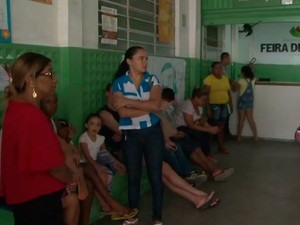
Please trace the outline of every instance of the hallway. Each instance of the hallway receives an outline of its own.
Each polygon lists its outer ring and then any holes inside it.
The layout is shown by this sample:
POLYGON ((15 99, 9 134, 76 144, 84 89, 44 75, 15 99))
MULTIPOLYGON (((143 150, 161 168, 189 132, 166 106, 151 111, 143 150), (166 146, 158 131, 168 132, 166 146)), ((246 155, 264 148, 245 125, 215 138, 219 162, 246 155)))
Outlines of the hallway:
MULTIPOLYGON (((300 147, 296 143, 263 141, 256 143, 246 140, 241 143, 232 142, 227 144, 232 153, 228 156, 217 155, 220 164, 226 166, 233 166, 235 169, 235 173, 231 179, 225 183, 216 183, 209 181, 203 184, 201 188, 207 191, 212 190, 216 191, 221 200, 220 205, 216 208, 205 211, 197 210, 190 203, 167 190, 165 191, 164 208, 164 225, 183 224, 190 225, 194 224, 213 225, 281 225, 285 224, 294 225, 298 225, 300 220, 300 195, 298 194, 300 189, 300 182, 299 178, 300 170, 300 147)), ((151 218, 151 195, 150 193, 142 198, 141 207, 140 225, 150 224, 151 218)), ((108 218, 96 224, 111 224, 108 218)))

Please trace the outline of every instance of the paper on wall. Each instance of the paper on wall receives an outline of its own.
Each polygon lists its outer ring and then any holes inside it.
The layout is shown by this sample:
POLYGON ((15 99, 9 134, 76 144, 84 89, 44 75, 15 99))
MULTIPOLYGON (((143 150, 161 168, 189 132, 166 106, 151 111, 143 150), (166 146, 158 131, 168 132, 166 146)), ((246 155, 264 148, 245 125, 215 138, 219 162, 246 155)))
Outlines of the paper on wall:
POLYGON ((102 28, 102 34, 101 43, 104 44, 111 44, 116 45, 117 43, 118 34, 117 32, 118 26, 117 9, 103 6, 101 8, 102 16, 101 14, 102 28))

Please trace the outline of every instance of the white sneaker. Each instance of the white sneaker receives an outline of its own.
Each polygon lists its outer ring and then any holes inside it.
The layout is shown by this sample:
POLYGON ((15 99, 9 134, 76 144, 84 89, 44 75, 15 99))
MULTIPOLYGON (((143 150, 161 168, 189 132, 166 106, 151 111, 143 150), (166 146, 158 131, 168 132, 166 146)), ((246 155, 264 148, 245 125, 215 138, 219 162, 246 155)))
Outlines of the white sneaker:
POLYGON ((196 184, 202 183, 206 181, 207 181, 207 175, 206 177, 205 173, 200 174, 194 171, 189 175, 191 176, 186 177, 185 180, 190 183, 198 183, 196 184))
POLYGON ((134 218, 126 220, 125 220, 122 225, 137 225, 138 223, 138 218, 134 218))

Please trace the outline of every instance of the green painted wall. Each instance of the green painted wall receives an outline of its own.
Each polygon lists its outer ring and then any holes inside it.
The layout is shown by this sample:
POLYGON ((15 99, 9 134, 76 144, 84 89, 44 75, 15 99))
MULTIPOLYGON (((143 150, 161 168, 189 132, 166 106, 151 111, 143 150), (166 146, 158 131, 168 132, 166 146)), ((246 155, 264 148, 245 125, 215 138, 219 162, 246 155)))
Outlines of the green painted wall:
MULTIPOLYGON (((30 51, 38 52, 44 54, 52 59, 54 69, 59 79, 57 91, 59 99, 59 109, 57 116, 67 119, 74 124, 77 129, 78 136, 83 128, 84 118, 90 113, 97 111, 105 101, 105 86, 112 81, 113 74, 121 60, 122 53, 118 52, 64 47, 60 48, 56 47, 10 44, 0 44, 0 64, 6 63, 11 64, 16 57, 25 52, 30 51)), ((190 95, 192 88, 200 84, 200 60, 194 59, 186 58, 186 96, 190 95)), ((1 100, 0 109, 1 118, 3 114, 3 103, 1 100)))
POLYGON ((300 0, 294 0, 294 5, 285 6, 281 5, 281 0, 267 0, 269 1, 257 0, 242 1, 236 0, 202 0, 202 21, 203 25, 216 24, 240 24, 245 23, 268 22, 298 21, 300 21, 300 0))

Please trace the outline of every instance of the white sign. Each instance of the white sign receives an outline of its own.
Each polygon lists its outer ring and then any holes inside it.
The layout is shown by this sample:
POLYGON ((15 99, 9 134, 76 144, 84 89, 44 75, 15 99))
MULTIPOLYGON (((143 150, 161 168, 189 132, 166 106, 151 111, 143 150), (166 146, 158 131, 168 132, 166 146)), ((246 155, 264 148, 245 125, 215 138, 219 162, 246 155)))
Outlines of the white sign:
MULTIPOLYGON (((253 56, 257 59, 257 63, 268 64, 293 64, 300 65, 300 22, 298 23, 271 23, 259 24, 253 28, 253 56)), ((240 46, 241 49, 244 46, 240 46)))
POLYGON ((101 17, 102 25, 102 34, 101 43, 104 44, 110 44, 117 45, 117 40, 118 34, 117 32, 118 26, 117 9, 103 6, 101 8, 101 13, 102 13, 101 17))
POLYGON ((176 99, 180 101, 184 100, 185 94, 185 72, 186 64, 185 60, 173 58, 159 57, 150 56, 148 61, 148 65, 147 70, 150 74, 155 74, 158 78, 163 87, 168 87, 174 90, 174 91, 176 95, 176 99))

